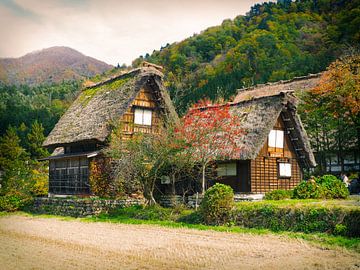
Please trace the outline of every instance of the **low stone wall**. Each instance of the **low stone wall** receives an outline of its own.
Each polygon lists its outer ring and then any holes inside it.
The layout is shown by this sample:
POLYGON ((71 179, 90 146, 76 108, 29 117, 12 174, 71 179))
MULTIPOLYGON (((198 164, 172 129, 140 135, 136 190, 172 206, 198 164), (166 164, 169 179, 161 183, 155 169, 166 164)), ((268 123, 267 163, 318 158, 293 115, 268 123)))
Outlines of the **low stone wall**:
POLYGON ((197 195, 195 194, 191 196, 188 196, 187 205, 188 207, 192 208, 196 208, 199 207, 203 198, 203 195, 199 194, 197 195), (196 206, 197 203, 197 207, 196 206))
POLYGON ((179 205, 184 204, 183 197, 179 195, 162 195, 159 200, 159 204, 164 207, 176 207, 174 206, 179 205))
POLYGON ((83 217, 88 216, 97 215, 101 213, 107 213, 111 210, 120 207, 125 207, 135 205, 140 205, 144 204, 144 200, 138 199, 131 199, 133 198, 118 200, 91 199, 87 198, 86 199, 74 198, 73 199, 67 198, 36 198, 33 205, 30 210, 35 213, 44 214, 50 214, 67 216, 78 217, 83 217))

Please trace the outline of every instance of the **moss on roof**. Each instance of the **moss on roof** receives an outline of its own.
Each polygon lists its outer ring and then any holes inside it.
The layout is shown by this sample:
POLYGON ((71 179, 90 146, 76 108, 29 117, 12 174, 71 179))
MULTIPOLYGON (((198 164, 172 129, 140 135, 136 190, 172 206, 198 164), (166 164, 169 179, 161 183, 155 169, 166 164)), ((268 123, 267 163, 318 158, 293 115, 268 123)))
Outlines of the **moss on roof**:
POLYGON ((96 85, 96 86, 84 89, 80 94, 78 98, 78 101, 85 107, 88 103, 95 95, 100 94, 105 91, 109 91, 118 89, 120 88, 132 78, 128 77, 126 78, 120 78, 111 82, 107 84, 96 85))

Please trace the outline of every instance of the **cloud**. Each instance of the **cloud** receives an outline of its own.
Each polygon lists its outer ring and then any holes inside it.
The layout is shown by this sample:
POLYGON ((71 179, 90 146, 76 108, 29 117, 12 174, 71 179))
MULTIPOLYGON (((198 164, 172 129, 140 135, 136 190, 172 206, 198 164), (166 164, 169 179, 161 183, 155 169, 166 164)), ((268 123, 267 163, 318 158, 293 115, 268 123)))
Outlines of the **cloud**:
POLYGON ((39 16, 35 13, 29 10, 24 8, 12 0, 1 0, 0 2, 0 6, 2 6, 6 8, 11 11, 14 15, 19 17, 28 18, 37 21, 39 20, 39 16))
POLYGON ((181 40, 212 26, 220 24, 225 18, 231 18, 249 11, 251 5, 262 1, 252 0, 225 0, 221 1, 215 0, 155 0, 151 1, 145 0, 109 0, 105 1, 95 0, 49 0, 45 1, 37 0, 29 0, 16 2, 9 0, 0 0, 0 24, 9 26, 0 28, 0 35, 6 39, 7 43, 0 43, 0 57, 13 56, 20 56, 31 51, 53 46, 69 46, 85 54, 114 65, 125 63, 130 64, 133 59, 146 53, 151 53, 154 49, 158 49, 166 44, 181 40), (28 19, 41 18, 41 22, 28 19))

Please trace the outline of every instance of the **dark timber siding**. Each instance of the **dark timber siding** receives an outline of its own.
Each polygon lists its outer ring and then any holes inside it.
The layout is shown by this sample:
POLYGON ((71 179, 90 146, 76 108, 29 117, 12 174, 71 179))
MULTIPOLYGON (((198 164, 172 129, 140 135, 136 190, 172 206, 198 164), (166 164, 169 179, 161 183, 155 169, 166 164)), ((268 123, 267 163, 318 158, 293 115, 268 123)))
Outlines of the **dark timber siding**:
POLYGON ((89 179, 89 168, 88 159, 85 157, 75 157, 73 158, 68 158, 52 160, 49 161, 49 193, 54 194, 72 194, 76 195, 83 194, 90 194, 89 179))

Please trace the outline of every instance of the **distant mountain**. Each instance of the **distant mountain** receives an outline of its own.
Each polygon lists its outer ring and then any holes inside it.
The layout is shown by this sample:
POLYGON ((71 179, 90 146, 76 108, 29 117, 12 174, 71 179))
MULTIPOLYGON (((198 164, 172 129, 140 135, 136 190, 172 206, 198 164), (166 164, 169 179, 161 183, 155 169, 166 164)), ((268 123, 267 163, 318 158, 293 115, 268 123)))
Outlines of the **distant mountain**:
POLYGON ((83 55, 82 53, 68 47, 52 47, 45 49, 29 53, 19 58, 0 58, 0 81, 9 84, 18 84, 37 85, 43 83, 47 83, 60 82, 64 80, 76 80, 83 79, 87 77, 91 77, 95 75, 109 70, 114 67, 91 57, 83 55))

